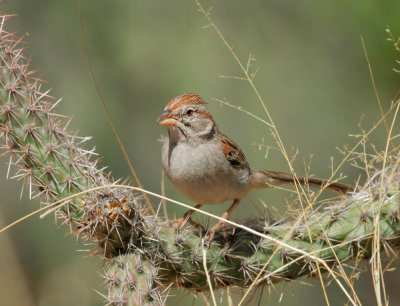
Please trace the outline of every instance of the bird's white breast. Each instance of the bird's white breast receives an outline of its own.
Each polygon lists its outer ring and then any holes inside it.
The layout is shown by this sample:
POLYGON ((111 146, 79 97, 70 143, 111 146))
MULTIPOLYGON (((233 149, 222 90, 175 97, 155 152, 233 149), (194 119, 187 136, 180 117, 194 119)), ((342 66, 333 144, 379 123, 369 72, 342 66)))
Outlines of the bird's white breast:
POLYGON ((249 192, 249 184, 247 180, 238 179, 242 177, 238 169, 233 168, 226 159, 219 141, 209 141, 205 143, 201 143, 194 146, 188 143, 170 144, 168 138, 164 140, 162 156, 162 162, 164 170, 170 181, 179 192, 194 202, 201 204, 216 204, 225 202, 231 200, 243 198, 249 192))

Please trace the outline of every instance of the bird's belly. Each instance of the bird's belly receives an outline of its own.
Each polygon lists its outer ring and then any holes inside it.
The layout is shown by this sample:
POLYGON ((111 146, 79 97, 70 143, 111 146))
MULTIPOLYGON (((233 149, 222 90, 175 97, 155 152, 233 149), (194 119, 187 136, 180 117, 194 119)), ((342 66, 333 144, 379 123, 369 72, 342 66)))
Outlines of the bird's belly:
POLYGON ((183 195, 192 201, 201 204, 219 204, 231 200, 243 198, 247 193, 247 185, 242 182, 238 183, 236 169, 232 168, 223 155, 221 148, 209 145, 205 146, 199 145, 194 151, 191 147, 181 144, 175 147, 170 153, 169 159, 163 160, 163 167, 172 185, 183 195))
POLYGON ((232 200, 236 198, 240 198, 244 197, 240 195, 237 190, 233 189, 228 182, 228 179, 220 178, 216 179, 210 175, 202 175, 201 177, 197 176, 188 176, 186 180, 178 182, 173 180, 170 181, 178 191, 192 201, 201 204, 216 204, 223 203, 227 201, 232 200))

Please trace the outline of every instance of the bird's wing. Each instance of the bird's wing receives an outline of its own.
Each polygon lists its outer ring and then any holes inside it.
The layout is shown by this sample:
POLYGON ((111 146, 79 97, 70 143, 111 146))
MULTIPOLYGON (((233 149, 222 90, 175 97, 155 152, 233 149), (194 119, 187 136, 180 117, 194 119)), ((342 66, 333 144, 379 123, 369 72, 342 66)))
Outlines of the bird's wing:
POLYGON ((250 166, 249 165, 242 150, 238 147, 238 145, 226 136, 222 134, 221 143, 223 151, 226 157, 226 158, 232 166, 232 167, 237 168, 247 168, 250 166))

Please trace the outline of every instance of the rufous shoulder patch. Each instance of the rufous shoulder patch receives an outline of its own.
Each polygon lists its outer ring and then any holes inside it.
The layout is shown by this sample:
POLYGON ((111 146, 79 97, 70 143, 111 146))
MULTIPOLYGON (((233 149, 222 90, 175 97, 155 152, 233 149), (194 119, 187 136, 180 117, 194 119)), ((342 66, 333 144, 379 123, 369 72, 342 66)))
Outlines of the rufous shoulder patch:
POLYGON ((239 146, 226 136, 222 134, 221 145, 226 158, 230 163, 232 166, 236 168, 249 167, 248 163, 243 152, 239 147, 237 147, 239 146))

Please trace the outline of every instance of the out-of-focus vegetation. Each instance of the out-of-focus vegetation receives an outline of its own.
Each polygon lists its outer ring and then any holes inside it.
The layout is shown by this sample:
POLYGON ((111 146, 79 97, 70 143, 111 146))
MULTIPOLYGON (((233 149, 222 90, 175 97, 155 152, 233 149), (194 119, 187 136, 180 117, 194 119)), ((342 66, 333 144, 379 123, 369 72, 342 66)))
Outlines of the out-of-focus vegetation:
MULTIPOLYGON (((253 69, 259 68, 255 82, 275 121, 285 146, 300 150, 295 165, 298 173, 305 172, 304 163, 311 164, 311 174, 328 178, 332 156, 336 166, 342 156, 336 148, 354 144, 356 139, 348 135, 360 133, 359 122, 366 130, 381 117, 360 40, 364 38, 383 108, 387 109, 399 86, 399 76, 393 72, 395 53, 385 31, 388 24, 394 35, 400 35, 399 0, 381 2, 371 1, 324 2, 260 1, 203 1, 205 7, 212 6, 212 17, 244 62, 251 52, 255 57, 253 69)), ((239 76, 240 70, 215 33, 205 26, 206 21, 192 1, 113 1, 83 1, 83 23, 89 54, 99 86, 108 105, 111 116, 127 149, 134 166, 146 189, 160 192, 161 170, 159 137, 166 132, 154 123, 169 99, 183 92, 196 92, 210 102, 210 107, 222 131, 239 143, 253 167, 287 171, 287 166, 279 151, 266 148, 257 144, 274 145, 274 141, 266 127, 242 113, 212 101, 213 97, 227 100, 261 116, 262 110, 248 83, 219 77, 221 75, 239 76)), ((29 32, 26 55, 32 54, 32 67, 37 67, 53 89, 53 95, 64 98, 59 108, 60 113, 73 116, 72 126, 79 129, 81 135, 92 135, 98 152, 116 177, 130 176, 128 168, 106 121, 88 74, 80 43, 77 1, 41 1, 5 0, 0 4, 5 12, 18 14, 8 24, 10 31, 29 32)), ((49 217, 43 221, 34 216, 0 236, 1 254, 0 305, 99 305, 103 299, 92 290, 101 288, 101 280, 95 272, 101 270, 100 259, 95 257, 83 259, 84 253, 75 250, 86 248, 70 236, 65 238, 66 228, 56 230, 49 217)), ((320 304, 324 301, 319 281, 309 280, 310 287, 298 282, 278 285, 276 289, 265 288, 262 302, 274 304, 281 298, 284 305, 320 304)), ((0 168, 2 175, 0 182, 0 224, 7 224, 36 208, 24 196, 19 200, 21 184, 5 179, 7 159, 2 158, 0 168)), ((238 220, 249 217, 262 208, 259 199, 283 212, 285 203, 282 191, 264 190, 247 197, 234 214, 238 220)), ((369 305, 375 302, 369 272, 361 274, 355 286, 363 303, 369 305)), ((391 303, 400 301, 397 282, 400 275, 395 271, 386 274, 386 284, 391 303)), ((381 151, 386 141, 385 128, 381 127, 369 139, 381 151)), ((327 289, 332 304, 343 303, 346 298, 334 284, 327 289)), ((345 182, 352 183, 358 176, 358 170, 346 164, 341 171, 349 176, 345 182)), ((192 304, 192 297, 182 298, 181 291, 176 291, 177 297, 169 302, 192 304)), ((188 202, 167 183, 167 196, 188 202)), ((184 211, 168 203, 169 214, 181 215, 184 211)), ((209 212, 221 214, 228 205, 206 208, 209 212)))

